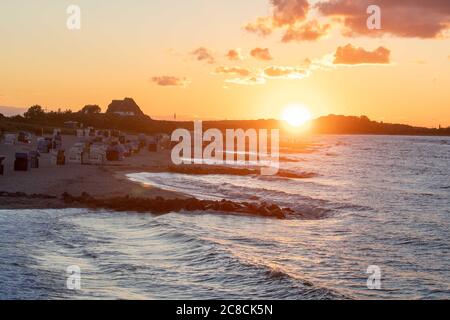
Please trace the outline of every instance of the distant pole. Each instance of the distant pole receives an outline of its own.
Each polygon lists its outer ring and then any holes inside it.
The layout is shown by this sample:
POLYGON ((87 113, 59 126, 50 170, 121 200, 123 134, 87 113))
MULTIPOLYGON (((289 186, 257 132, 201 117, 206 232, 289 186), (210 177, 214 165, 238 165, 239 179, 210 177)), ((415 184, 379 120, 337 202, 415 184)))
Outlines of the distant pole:
POLYGON ((174 120, 176 120, 176 113, 174 113, 174 120))

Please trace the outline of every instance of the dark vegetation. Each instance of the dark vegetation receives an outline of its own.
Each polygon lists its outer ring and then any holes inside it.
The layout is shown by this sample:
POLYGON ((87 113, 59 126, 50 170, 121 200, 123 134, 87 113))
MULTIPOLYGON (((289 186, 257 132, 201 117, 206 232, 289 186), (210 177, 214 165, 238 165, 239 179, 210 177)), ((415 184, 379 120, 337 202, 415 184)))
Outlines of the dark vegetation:
POLYGON ((450 135, 450 127, 446 128, 433 128, 417 127, 401 124, 394 124, 372 121, 365 116, 357 117, 352 116, 331 115, 322 117, 315 120, 313 126, 313 130, 318 133, 327 134, 363 134, 386 135, 450 135))
MULTIPOLYGON (((23 130, 25 131, 51 133, 55 127, 63 130, 63 134, 74 134, 74 129, 64 129, 64 122, 74 121, 80 123, 85 127, 94 127, 100 129, 116 129, 132 133, 145 133, 149 134, 160 133, 169 133, 178 128, 193 130, 193 122, 189 121, 182 122, 153 120, 142 112, 132 99, 112 101, 106 113, 101 113, 101 109, 96 105, 88 105, 76 113, 70 110, 45 112, 41 106, 31 106, 23 116, 19 115, 7 117, 0 114, 0 128, 3 132, 23 130), (134 112, 135 116, 125 116, 114 113, 119 111, 134 112), (125 106, 121 110, 119 102, 124 102, 125 106)), ((385 135, 435 135, 450 136, 450 128, 432 128, 416 127, 400 124, 394 124, 372 121, 364 116, 359 117, 351 116, 329 115, 313 120, 311 127, 311 132, 319 134, 362 134, 385 135)), ((245 129, 253 128, 258 129, 266 129, 283 128, 282 122, 275 120, 225 120, 223 121, 203 121, 203 129, 216 128, 223 130, 240 128, 245 129)))

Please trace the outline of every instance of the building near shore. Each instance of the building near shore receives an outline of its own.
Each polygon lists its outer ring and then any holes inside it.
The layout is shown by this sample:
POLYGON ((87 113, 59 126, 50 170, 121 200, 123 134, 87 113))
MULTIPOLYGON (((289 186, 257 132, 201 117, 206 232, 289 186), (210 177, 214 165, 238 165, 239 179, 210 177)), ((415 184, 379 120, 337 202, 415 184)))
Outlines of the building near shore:
POLYGON ((126 98, 122 100, 113 100, 109 106, 106 112, 106 114, 113 114, 121 116, 140 116, 145 115, 135 101, 131 98, 126 98))

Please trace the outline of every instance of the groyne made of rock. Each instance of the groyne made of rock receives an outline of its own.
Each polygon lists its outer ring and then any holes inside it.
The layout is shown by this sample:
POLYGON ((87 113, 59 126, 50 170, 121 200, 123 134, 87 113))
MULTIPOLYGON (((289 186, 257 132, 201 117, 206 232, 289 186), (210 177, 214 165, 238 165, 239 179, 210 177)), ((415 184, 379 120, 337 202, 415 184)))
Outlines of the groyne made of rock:
POLYGON ((83 193, 79 196, 74 196, 66 192, 60 197, 42 194, 28 194, 21 192, 16 192, 12 193, 8 192, 0 191, 0 199, 8 199, 8 203, 11 203, 10 209, 19 208, 22 206, 15 207, 14 203, 27 200, 30 208, 34 202, 37 208, 42 208, 42 201, 51 200, 53 202, 43 202, 48 205, 48 209, 73 208, 107 209, 122 212, 126 211, 130 212, 134 212, 158 214, 165 214, 173 212, 193 212, 198 211, 248 215, 280 219, 284 219, 296 213, 291 208, 283 208, 277 205, 264 202, 259 203, 255 202, 239 202, 227 200, 200 200, 195 198, 175 199, 167 199, 162 197, 146 198, 123 196, 103 198, 95 198, 87 193, 83 193))
POLYGON ((108 209, 120 211, 147 212, 157 214, 164 214, 172 212, 180 212, 209 211, 225 213, 243 214, 280 219, 284 219, 295 212, 288 208, 282 208, 275 204, 261 203, 237 202, 226 200, 215 201, 213 200, 200 200, 195 198, 179 199, 166 199, 161 197, 151 198, 137 198, 128 196, 105 198, 95 198, 84 192, 81 196, 74 196, 64 192, 61 199, 70 207, 77 207, 81 206, 96 209, 108 209))

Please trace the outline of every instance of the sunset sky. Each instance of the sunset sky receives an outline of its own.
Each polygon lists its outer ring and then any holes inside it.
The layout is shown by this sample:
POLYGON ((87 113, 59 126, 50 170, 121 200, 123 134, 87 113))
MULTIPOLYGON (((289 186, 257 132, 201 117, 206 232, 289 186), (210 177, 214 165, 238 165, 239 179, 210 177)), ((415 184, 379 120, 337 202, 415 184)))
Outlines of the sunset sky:
POLYGON ((23 107, 39 104, 48 109, 80 109, 87 104, 99 104, 104 111, 111 100, 133 97, 145 113, 156 118, 178 114, 180 118, 239 119, 279 118, 286 106, 296 104, 306 106, 314 117, 330 114, 365 115, 377 120, 435 127, 439 125, 450 126, 450 0, 391 0, 361 1, 329 0, 316 1, 298 0, 148 0, 68 0, 2 0, 0 4, 0 106, 23 107), (382 11, 382 30, 369 30, 366 26, 368 4, 378 4, 382 11), (71 3, 81 7, 81 30, 69 30, 66 26, 67 8, 71 3))

